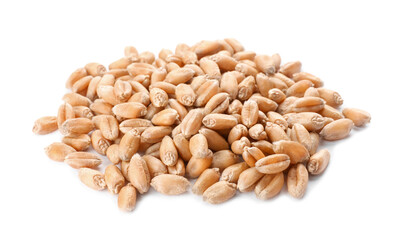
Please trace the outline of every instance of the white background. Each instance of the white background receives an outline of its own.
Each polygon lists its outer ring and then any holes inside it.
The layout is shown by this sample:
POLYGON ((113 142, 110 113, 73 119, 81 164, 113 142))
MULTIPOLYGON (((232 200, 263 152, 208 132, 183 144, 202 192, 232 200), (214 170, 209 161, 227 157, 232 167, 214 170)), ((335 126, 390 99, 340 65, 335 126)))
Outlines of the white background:
POLYGON ((401 210, 400 177, 400 69, 401 44, 400 29, 401 18, 397 1, 249 1, 169 1, 64 1, 1 1, 0 6, 1 125, 0 218, 0 239, 157 239, 273 239, 277 238, 310 239, 369 238, 400 239, 401 235, 399 231, 401 210), (37 137, 31 131, 34 120, 45 115, 55 115, 65 90, 64 83, 71 72, 89 62, 96 61, 106 65, 122 56, 124 47, 132 44, 140 51, 150 50, 156 54, 163 48, 175 49, 175 45, 182 42, 192 44, 204 39, 220 39, 234 36, 249 50, 267 54, 280 53, 284 62, 298 60, 302 61, 303 69, 323 78, 326 87, 339 91, 344 99, 344 106, 365 109, 372 114, 372 122, 365 128, 353 131, 350 137, 342 141, 325 144, 330 150, 332 158, 327 170, 322 176, 312 178, 304 198, 300 200, 292 199, 284 189, 278 197, 267 201, 257 200, 253 193, 239 194, 227 203, 215 206, 203 202, 201 198, 190 193, 179 196, 163 196, 153 191, 138 198, 136 210, 129 214, 118 211, 116 197, 106 192, 95 192, 79 182, 76 170, 61 163, 53 162, 45 156, 43 148, 54 141, 61 141, 60 133, 37 137))

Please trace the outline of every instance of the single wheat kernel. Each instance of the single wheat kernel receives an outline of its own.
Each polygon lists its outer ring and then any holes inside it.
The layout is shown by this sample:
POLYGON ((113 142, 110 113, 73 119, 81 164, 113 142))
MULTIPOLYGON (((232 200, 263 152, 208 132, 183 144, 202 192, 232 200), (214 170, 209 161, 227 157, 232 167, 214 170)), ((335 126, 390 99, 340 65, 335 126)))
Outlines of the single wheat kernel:
POLYGON ((114 106, 112 110, 115 115, 124 118, 136 118, 141 117, 146 115, 147 111, 147 110, 146 106, 140 103, 136 102, 129 102, 125 103, 121 103, 114 106))
POLYGON ((203 200, 209 203, 214 204, 219 204, 224 202, 230 199, 235 196, 236 192, 236 184, 227 182, 228 181, 221 181, 214 184, 208 188, 206 190, 203 194, 203 200))
POLYGON ((238 99, 244 101, 244 100, 248 100, 252 95, 254 93, 256 84, 255 79, 253 76, 248 76, 238 84, 238 96, 237 94, 238 99))
POLYGON ((262 151, 265 155, 270 155, 275 153, 273 149, 273 145, 269 142, 265 140, 259 140, 261 141, 253 142, 252 141, 252 146, 257 148, 262 151))
POLYGON ((256 183, 264 176, 264 174, 259 172, 255 167, 253 167, 245 170, 239 175, 237 187, 240 192, 247 192, 252 191, 255 187, 256 183))
POLYGON ((163 126, 156 126, 152 127, 148 127, 145 131, 142 132, 141 136, 141 140, 142 142, 151 143, 156 143, 161 141, 164 137, 165 136, 169 135, 172 131, 171 127, 163 126))
POLYGON ((229 145, 225 138, 215 131, 204 127, 201 127, 200 131, 199 129, 199 133, 200 133, 206 137, 208 145, 208 148, 214 151, 217 151, 229 149, 229 145))
POLYGON ((84 151, 88 149, 90 147, 91 143, 91 139, 89 135, 85 134, 80 134, 82 135, 72 136, 70 137, 66 136, 62 138, 62 142, 74 148, 75 150, 80 151, 84 151))
POLYGON ((221 74, 220 69, 217 63, 214 61, 210 59, 206 58, 202 58, 199 62, 199 65, 205 74, 214 79, 221 79, 221 74))
POLYGON ((258 109, 265 113, 269 112, 270 111, 274 111, 277 109, 278 105, 277 103, 270 99, 269 98, 254 94, 253 94, 250 99, 256 102, 258 106, 258 109))
MULTIPOLYGON (((174 96, 176 94, 177 86, 173 84, 166 82, 162 81, 164 82, 160 82, 152 83, 149 87, 150 90, 154 88, 158 88, 164 91, 170 96, 174 96)), ((185 85, 187 84, 182 84, 185 85)))
POLYGON ((179 117, 178 113, 176 110, 172 109, 165 109, 157 113, 153 116, 151 121, 154 125, 165 126, 170 126, 174 124, 177 120, 179 117))
POLYGON ((100 172, 96 170, 88 168, 80 168, 78 172, 79 179, 80 179, 82 183, 83 183, 87 186, 95 190, 101 190, 105 189, 106 185, 104 177, 104 175, 100 172))
POLYGON ((205 114, 214 113, 223 113, 228 109, 229 105, 229 100, 228 96, 230 96, 226 93, 219 93, 217 94, 211 98, 205 106, 204 111, 205 114))
POLYGON ((148 167, 149 173, 151 178, 152 178, 161 174, 166 174, 168 171, 167 167, 163 164, 161 160, 153 156, 149 155, 144 155, 141 157, 145 160, 148 167))
POLYGON ((304 96, 305 97, 320 97, 318 90, 314 87, 310 87, 305 91, 304 96))
POLYGON ((183 105, 186 106, 191 106, 194 104, 196 97, 196 95, 193 89, 187 84, 179 84, 175 89, 175 93, 177 101, 183 105))
POLYGON ((122 121, 119 125, 119 130, 124 134, 133 129, 138 129, 138 132, 142 132, 147 128, 152 126, 152 124, 150 120, 137 118, 135 119, 129 119, 122 121), (142 129, 144 130, 141 130, 142 129))
POLYGON ((263 55, 257 55, 254 59, 254 61, 259 71, 260 71, 266 74, 272 74, 276 72, 275 63, 273 58, 271 57, 273 56, 263 55))
POLYGON ((217 41, 212 41, 204 40, 197 44, 194 50, 198 57, 198 59, 200 59, 205 56, 214 54, 221 50, 222 48, 221 44, 217 41))
POLYGON ((188 187, 190 186, 190 182, 184 177, 176 175, 168 174, 162 174, 153 178, 150 183, 153 188, 157 191, 163 194, 168 195, 178 195, 183 193, 187 191, 188 187))
POLYGON ((91 103, 90 99, 86 98, 86 97, 81 95, 77 93, 67 93, 63 96, 62 100, 67 103, 68 103, 72 106, 84 106, 89 107, 89 106, 91 103))
POLYGON ((106 115, 110 115, 114 114, 112 112, 113 105, 104 101, 103 99, 96 99, 90 106, 89 108, 96 114, 94 115, 102 115, 102 114, 106 115))
POLYGON ((238 156, 235 154, 230 150, 220 150, 222 151, 218 151, 213 154, 213 158, 211 167, 213 168, 217 168, 221 171, 220 172, 224 170, 226 168, 238 162, 238 156))
POLYGON ((312 140, 310 134, 306 128, 302 125, 297 123, 296 125, 295 123, 290 131, 290 137, 292 141, 295 141, 300 143, 309 151, 311 151, 312 147, 312 140))
POLYGON ((262 200, 266 200, 271 198, 275 196, 280 193, 281 189, 283 188, 284 182, 284 174, 281 172, 274 174, 268 174, 262 177, 258 183, 256 185, 254 190, 257 197, 258 198, 262 200))
POLYGON ((236 99, 234 100, 233 100, 231 104, 229 106, 227 112, 229 114, 240 114, 242 110, 243 105, 242 102, 237 99, 236 99))
POLYGON ((65 158, 64 162, 72 167, 77 169, 82 168, 95 168, 100 165, 102 161, 99 156, 95 154, 86 152, 70 152, 65 158))
POLYGON ((76 152, 76 150, 70 146, 66 144, 57 142, 55 142, 46 147, 45 150, 46 155, 51 159, 55 161, 59 161, 62 162, 64 161, 66 156, 71 153, 76 152))
POLYGON ((215 130, 230 129, 234 127, 234 126, 238 124, 238 120, 233 116, 232 115, 212 113, 205 116, 202 120, 203 125, 207 127, 208 128, 215 130))
POLYGON ((265 130, 267 134, 267 135, 271 142, 274 142, 282 140, 289 140, 289 139, 283 128, 276 124, 275 123, 267 122, 265 126, 265 130))
POLYGON ((328 105, 333 107, 336 108, 340 107, 343 103, 343 100, 341 96, 335 91, 324 88, 317 88, 317 89, 319 93, 319 97, 325 100, 328 105))
POLYGON ((56 131, 58 128, 57 121, 57 117, 51 116, 45 116, 47 117, 42 117, 36 120, 34 124, 34 126, 32 130, 34 133, 44 135, 42 134, 47 134, 56 131))
MULTIPOLYGON (((324 117, 333 118, 331 119, 336 120, 344 118, 344 116, 341 112, 334 108, 328 105, 325 105, 323 109, 318 112, 318 113, 324 117)), ((345 108, 343 111, 344 112, 345 108)))
POLYGON ((287 114, 283 116, 286 121, 288 122, 288 126, 291 127, 296 123, 298 123, 302 125, 309 131, 317 131, 323 128, 324 124, 325 124, 324 119, 320 114, 311 112, 304 112, 302 113, 293 113, 287 114))
POLYGON ((88 133, 93 130, 94 126, 91 120, 86 118, 70 118, 72 119, 68 119, 61 125, 60 130, 61 134, 65 136, 69 136, 88 133))
POLYGON ((294 112, 318 112, 324 109, 325 105, 325 101, 323 99, 316 97, 303 97, 298 99, 293 103, 292 110, 294 112))
POLYGON ((320 133, 320 134, 325 140, 329 140, 330 141, 342 139, 348 136, 354 125, 352 120, 348 119, 339 119, 328 124, 324 127, 320 133))
POLYGON ((207 156, 203 157, 198 157, 192 156, 188 163, 186 167, 186 173, 189 178, 196 178, 200 176, 204 170, 205 170, 211 166, 213 159, 213 155, 212 151, 209 150, 207 156))
POLYGON ((65 103, 61 105, 58 110, 57 120, 58 128, 60 129, 62 125, 66 120, 70 119, 75 118, 75 114, 72 106, 68 103, 65 103))
POLYGON ((256 124, 258 120, 258 114, 259 110, 258 105, 255 101, 251 100, 247 100, 249 101, 245 101, 241 113, 241 118, 242 122, 245 126, 249 128, 256 124))
POLYGON ((173 139, 169 136, 164 136, 164 137, 161 142, 160 149, 160 158, 163 163, 167 166, 173 166, 177 163, 178 159, 178 153, 173 141, 173 139))
POLYGON ((118 196, 118 207, 123 211, 133 211, 134 207, 135 209, 136 201, 136 190, 134 186, 130 183, 129 183, 121 189, 118 196))
POLYGON ((265 140, 267 137, 267 135, 262 124, 256 124, 250 128, 249 131, 249 135, 252 139, 257 140, 265 140))
POLYGON ((193 135, 197 133, 200 128, 202 124, 202 120, 204 116, 203 110, 199 109, 193 109, 188 112, 188 113, 184 118, 180 125, 181 127, 181 131, 185 138, 188 138, 193 135))
POLYGON ((240 52, 236 52, 233 56, 237 61, 246 60, 246 59, 249 60, 254 60, 254 59, 256 55, 256 53, 251 51, 238 51, 240 52))
POLYGON ((219 169, 217 168, 209 168, 211 169, 207 169, 201 174, 192 187, 192 192, 197 195, 202 195, 206 190, 207 189, 214 184, 219 181, 220 175, 219 169))
POLYGON ((183 160, 187 162, 191 159, 192 155, 189 148, 189 142, 184 136, 181 132, 180 134, 175 135, 173 138, 174 144, 180 156, 183 160))
POLYGON ((290 195, 296 198, 302 198, 306 190, 308 182, 308 172, 306 168, 303 164, 299 163, 290 168, 290 169, 287 176, 287 185, 288 191, 290 195))
POLYGON ((97 152, 102 155, 106 155, 107 150, 110 145, 111 145, 111 141, 110 141, 104 137, 103 136, 100 130, 95 130, 91 135, 91 140, 92 146, 96 152, 97 152))
POLYGON ((227 181, 233 183, 237 183, 240 175, 242 172, 249 168, 249 165, 245 162, 241 162, 230 166, 224 169, 221 175, 221 180, 223 181, 227 181))
POLYGON ((321 174, 326 168, 330 160, 330 154, 327 149, 323 149, 311 156, 307 163, 307 168, 310 174, 315 175, 321 174))
POLYGON ((279 70, 279 72, 285 75, 290 78, 292 78, 295 73, 299 73, 301 69, 302 63, 298 61, 294 61, 296 62, 290 62, 283 65, 281 67, 279 70))
POLYGON ((273 142, 273 149, 275 153, 280 154, 285 154, 289 156, 292 164, 303 162, 309 159, 310 155, 308 150, 301 144, 297 142, 293 141, 280 140, 282 141, 273 142))
POLYGON ((262 173, 269 174, 275 174, 283 171, 289 167, 290 163, 290 158, 288 155, 284 154, 275 154, 259 159, 255 164, 256 169, 260 172, 262 173))
POLYGON ((85 118, 92 119, 93 115, 92 110, 89 108, 85 106, 74 106, 73 109, 74 113, 76 118, 85 118))
POLYGON ((293 96, 294 97, 303 97, 305 93, 305 92, 308 88, 313 87, 313 83, 307 80, 302 80, 298 82, 297 82, 289 88, 287 89, 286 94, 287 97, 293 96))
POLYGON ((82 93, 86 92, 87 89, 90 83, 93 78, 93 76, 87 76, 80 79, 73 84, 72 89, 71 87, 72 92, 78 93, 82 93))
POLYGON ((130 161, 128 169, 128 176, 130 181, 135 187, 138 191, 138 192, 142 194, 148 191, 150 186, 150 175, 148 167, 145 160, 138 154, 134 154, 130 161))
POLYGON ((293 74, 293 80, 296 82, 303 80, 307 80, 311 81, 314 85, 314 86, 318 88, 323 86, 323 83, 321 79, 309 73, 305 72, 298 72, 293 74))
POLYGON ((106 167, 104 176, 105 178, 105 182, 108 189, 112 194, 118 194, 125 183, 125 179, 121 172, 121 171, 117 166, 113 165, 110 165, 106 167))
POLYGON ((119 158, 123 161, 129 161, 132 157, 138 150, 141 138, 137 131, 133 129, 124 134, 124 135, 121 140, 118 148, 119 158))
POLYGON ((356 127, 360 127, 370 122, 371 118, 370 114, 367 112, 359 109, 353 108, 344 108, 342 112, 345 117, 352 120, 353 122, 356 127))
POLYGON ((193 156, 198 158, 202 158, 207 156, 209 147, 208 148, 208 143, 207 139, 204 135, 199 133, 191 137, 189 143, 189 148, 192 155, 193 156))
POLYGON ((121 160, 119 156, 119 145, 117 144, 114 144, 110 145, 106 152, 106 155, 108 159, 109 159, 111 163, 116 165, 116 164, 120 163, 121 160))
POLYGON ((85 68, 88 74, 94 76, 101 76, 106 72, 106 68, 102 65, 98 63, 93 62, 85 65, 85 68))

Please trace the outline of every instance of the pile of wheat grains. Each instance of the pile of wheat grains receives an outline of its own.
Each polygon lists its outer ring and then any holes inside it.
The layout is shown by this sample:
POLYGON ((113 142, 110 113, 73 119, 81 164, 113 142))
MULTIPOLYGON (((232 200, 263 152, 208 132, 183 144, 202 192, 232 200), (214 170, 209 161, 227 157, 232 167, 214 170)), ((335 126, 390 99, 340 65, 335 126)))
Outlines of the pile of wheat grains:
POLYGON ((203 196, 204 201, 215 204, 225 202, 234 196, 238 190, 242 192, 254 191, 258 199, 268 199, 278 195, 285 183, 291 196, 301 199, 307 188, 309 174, 316 175, 321 174, 329 164, 330 154, 326 149, 318 149, 320 140, 334 141, 347 137, 353 127, 363 126, 370 121, 370 115, 365 111, 353 108, 339 109, 343 103, 341 96, 335 91, 324 88, 321 79, 309 73, 301 71, 301 62, 297 61, 281 64, 280 54, 262 55, 247 50, 236 40, 231 38, 217 41, 202 41, 192 46, 178 44, 175 50, 162 49, 157 56, 147 51, 139 53, 134 46, 125 47, 124 56, 111 63, 107 69, 99 63, 89 63, 73 72, 65 85, 73 92, 65 94, 56 116, 43 117, 35 121, 33 132, 37 134, 46 134, 58 130, 63 136, 62 140, 48 146, 45 150, 50 159, 63 162, 78 170, 79 179, 89 187, 96 190, 108 189, 111 194, 118 194, 118 207, 128 212, 135 208, 137 192, 144 194, 152 187, 161 194, 174 195, 185 193, 190 185, 189 179, 197 179, 192 187, 192 193, 203 196), (97 168, 104 161, 109 165, 102 172, 97 168), (107 156, 107 160, 99 155, 107 156))

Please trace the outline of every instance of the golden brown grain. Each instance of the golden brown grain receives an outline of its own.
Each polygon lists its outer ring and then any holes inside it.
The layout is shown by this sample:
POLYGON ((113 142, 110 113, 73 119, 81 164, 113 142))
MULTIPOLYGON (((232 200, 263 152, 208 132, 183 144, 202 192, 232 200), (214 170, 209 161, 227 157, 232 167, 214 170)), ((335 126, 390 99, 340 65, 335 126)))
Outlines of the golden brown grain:
POLYGON ((163 194, 168 195, 178 195, 183 193, 187 191, 188 187, 190 186, 190 182, 184 177, 176 175, 168 174, 162 174, 153 178, 151 182, 151 186, 157 191, 163 194))
POLYGON ((57 118, 58 117, 52 116, 47 116, 39 118, 35 122, 32 131, 36 134, 44 135, 55 131, 58 129, 57 118))
POLYGON ((150 174, 145 160, 138 154, 134 154, 130 161, 128 169, 128 176, 130 181, 135 187, 138 191, 138 192, 142 194, 148 191, 150 186, 150 174))
POLYGON ((259 159, 255 164, 256 169, 260 172, 262 173, 269 174, 275 174, 283 171, 289 167, 290 163, 290 158, 288 155, 284 154, 275 154, 259 159))
POLYGON ((290 168, 290 169, 287 176, 287 186, 289 194, 295 198, 302 198, 305 193, 307 187, 308 181, 308 172, 304 165, 300 163, 299 163, 290 168))
POLYGON ((220 150, 222 151, 218 151, 213 154, 213 158, 211 167, 213 168, 217 168, 221 171, 220 172, 224 170, 226 168, 238 162, 238 156, 237 156, 230 150, 220 150))
POLYGON ((128 131, 122 138, 119 144, 118 150, 119 156, 119 158, 123 161, 129 161, 131 158, 138 150, 141 138, 137 131, 136 132, 134 128, 133 130, 128 131))
POLYGON ((244 170, 239 176, 238 182, 237 186, 239 191, 242 192, 247 192, 252 191, 255 187, 256 183, 264 176, 264 174, 259 172, 255 167, 254 167, 244 170))
POLYGON ((60 162, 64 161, 65 157, 69 154, 73 152, 76 152, 76 150, 70 146, 63 143, 55 142, 46 147, 45 150, 46 155, 51 159, 55 161, 60 161, 60 162))
POLYGON ((321 174, 327 167, 328 163, 329 165, 330 158, 330 154, 327 149, 323 149, 311 156, 307 163, 307 168, 310 174, 315 175, 321 174))
POLYGON ((340 119, 326 125, 319 134, 326 140, 330 141, 342 139, 348 136, 354 125, 352 120, 348 119, 340 119))
POLYGON ((192 192, 197 195, 202 195, 206 190, 207 189, 214 184, 219 181, 220 175, 219 169, 217 168, 209 168, 211 169, 207 169, 201 174, 192 187, 192 192))
POLYGON ((74 148, 75 150, 80 151, 84 151, 88 149, 90 147, 91 143, 91 139, 89 135, 85 134, 80 134, 82 135, 72 136, 70 137, 66 136, 62 138, 62 142, 74 148))
POLYGON ((91 140, 92 146, 96 152, 97 152, 102 155, 106 155, 107 150, 110 145, 111 145, 111 141, 110 141, 104 137, 103 136, 100 130, 96 130, 92 132, 91 136, 91 140))
POLYGON ((95 154, 86 152, 70 152, 65 158, 64 162, 72 167, 77 169, 82 168, 95 168, 101 164, 102 162, 101 158, 95 154))
POLYGON ((219 204, 224 202, 230 199, 235 196, 236 192, 236 184, 227 182, 228 181, 221 181, 214 184, 208 188, 206 190, 203 194, 203 200, 209 203, 214 204, 219 204))
POLYGON ((353 108, 344 108, 342 112, 346 118, 351 119, 356 127, 360 127, 370 122, 371 118, 370 114, 367 112, 359 109, 353 108))
POLYGON ((354 108, 339 109, 344 102, 338 92, 323 87, 323 81, 316 76, 303 70, 301 62, 295 61, 282 64, 281 56, 277 53, 258 54, 247 50, 236 39, 228 38, 223 40, 206 40, 190 45, 179 43, 174 50, 163 49, 156 55, 149 51, 138 52, 134 46, 125 47, 123 56, 110 63, 107 72, 105 65, 95 62, 89 63, 73 72, 65 84, 71 91, 63 96, 64 103, 58 108, 57 117, 44 117, 36 120, 32 131, 37 134, 47 134, 59 129, 63 136, 62 143, 54 143, 46 148, 46 154, 55 161, 64 161, 72 167, 79 169, 79 176, 82 182, 93 189, 101 190, 107 187, 111 193, 118 194, 118 207, 124 211, 132 211, 136 204, 136 191, 143 194, 152 186, 155 190, 168 195, 182 194, 190 185, 187 178, 198 178, 192 189, 195 194, 202 195, 205 201, 212 203, 221 203, 233 197, 237 188, 242 192, 254 191, 257 198, 264 200, 276 196, 281 190, 286 177, 289 194, 297 198, 302 197, 305 193, 309 175, 319 175, 327 168, 330 158, 329 152, 325 149, 318 151, 320 142, 326 140, 332 141, 347 137, 354 125, 358 127, 366 125, 371 119, 370 113, 354 108), (91 147, 109 160, 102 163, 102 157, 85 151, 91 147), (105 168, 104 174, 91 168, 105 168))
POLYGON ((177 163, 178 159, 178 153, 173 141, 173 139, 169 136, 164 136, 161 142, 160 149, 160 158, 163 163, 167 166, 173 166, 177 163))
POLYGON ((133 211, 134 207, 135 209, 136 201, 136 190, 134 186, 130 183, 129 183, 121 189, 118 196, 118 207, 123 211, 133 211))
POLYGON ((266 200, 271 198, 275 196, 280 193, 281 189, 283 188, 284 182, 284 175, 281 171, 280 173, 272 174, 268 174, 262 177, 258 183, 256 185, 254 190, 257 197, 258 198, 262 200, 266 200))
POLYGON ((125 183, 125 179, 121 172, 121 171, 117 166, 113 165, 110 165, 106 167, 104 176, 105 178, 105 182, 108 189, 112 194, 118 194, 125 183))
POLYGON ((222 150, 229 149, 229 145, 225 138, 215 131, 204 127, 203 127, 199 130, 199 134, 200 133, 206 137, 208 145, 208 148, 214 151, 218 151, 222 150))
POLYGON ((87 186, 95 190, 101 190, 105 189, 106 185, 104 178, 104 175, 99 171, 93 169, 87 168, 80 168, 78 172, 79 179, 80 179, 82 183, 83 183, 87 186))

